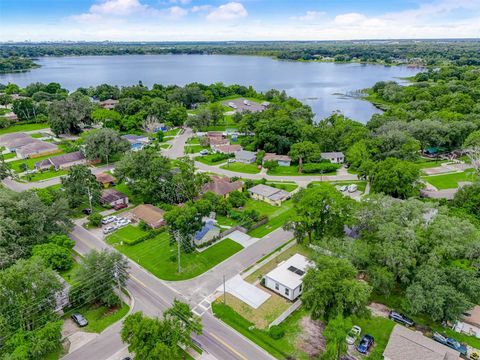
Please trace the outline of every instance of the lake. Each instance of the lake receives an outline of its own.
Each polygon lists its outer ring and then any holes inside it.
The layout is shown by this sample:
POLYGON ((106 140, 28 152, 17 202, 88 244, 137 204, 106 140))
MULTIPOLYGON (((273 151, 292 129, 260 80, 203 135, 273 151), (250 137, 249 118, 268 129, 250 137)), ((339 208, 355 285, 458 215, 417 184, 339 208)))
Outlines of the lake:
POLYGON ((401 78, 415 75, 420 69, 403 66, 387 66, 350 63, 346 64, 311 62, 280 61, 266 57, 223 55, 127 55, 121 56, 44 57, 36 61, 41 67, 24 73, 4 74, 0 75, 0 83, 12 82, 24 87, 33 82, 57 82, 69 90, 74 90, 79 87, 87 87, 106 83, 119 86, 136 84, 140 81, 149 86, 155 83, 167 85, 171 84, 182 85, 193 82, 208 84, 216 82, 231 84, 252 85, 257 91, 265 91, 273 88, 286 91, 288 95, 292 96, 311 106, 318 120, 325 117, 338 110, 347 116, 364 123, 370 119, 371 115, 380 111, 367 101, 345 95, 371 86, 382 80, 395 80, 402 83, 401 78))

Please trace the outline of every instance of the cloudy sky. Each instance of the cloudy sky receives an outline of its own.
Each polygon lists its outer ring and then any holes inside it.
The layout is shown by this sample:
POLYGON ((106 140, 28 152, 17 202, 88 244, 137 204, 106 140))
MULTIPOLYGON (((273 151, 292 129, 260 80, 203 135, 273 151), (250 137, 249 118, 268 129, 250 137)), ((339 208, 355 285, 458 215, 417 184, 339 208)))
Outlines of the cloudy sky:
POLYGON ((200 40, 322 40, 424 38, 480 38, 480 0, 261 0, 139 0, 0 0, 0 41, 101 40, 126 41, 177 41, 200 40))

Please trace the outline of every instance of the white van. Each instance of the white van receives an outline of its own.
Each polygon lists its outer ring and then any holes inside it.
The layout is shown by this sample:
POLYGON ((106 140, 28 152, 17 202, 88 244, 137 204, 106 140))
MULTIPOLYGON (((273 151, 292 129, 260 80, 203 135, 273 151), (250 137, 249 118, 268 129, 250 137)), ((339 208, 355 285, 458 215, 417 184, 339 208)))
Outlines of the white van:
POLYGON ((352 193, 356 191, 357 191, 358 188, 356 184, 352 184, 348 186, 348 192, 352 193))

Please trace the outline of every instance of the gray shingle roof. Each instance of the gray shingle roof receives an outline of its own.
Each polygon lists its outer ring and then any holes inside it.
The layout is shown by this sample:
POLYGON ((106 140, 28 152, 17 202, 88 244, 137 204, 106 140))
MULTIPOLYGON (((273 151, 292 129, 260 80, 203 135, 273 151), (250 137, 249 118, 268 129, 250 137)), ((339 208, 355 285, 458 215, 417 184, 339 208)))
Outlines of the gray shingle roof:
POLYGON ((259 184, 247 190, 251 193, 259 195, 260 196, 274 200, 272 201, 284 200, 290 197, 290 193, 282 189, 278 189, 273 187, 262 184, 259 184))
POLYGON ((74 152, 52 157, 49 159, 53 166, 59 166, 85 159, 85 157, 83 153, 79 151, 75 152, 74 152))

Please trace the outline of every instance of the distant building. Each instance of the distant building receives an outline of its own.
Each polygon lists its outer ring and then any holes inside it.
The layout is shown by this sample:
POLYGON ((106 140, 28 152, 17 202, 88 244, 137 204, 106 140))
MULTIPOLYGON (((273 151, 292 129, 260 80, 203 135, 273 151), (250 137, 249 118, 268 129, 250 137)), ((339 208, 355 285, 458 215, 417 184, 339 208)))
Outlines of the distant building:
POLYGON ((0 146, 4 146, 6 150, 10 152, 15 152, 17 148, 19 148, 26 145, 30 143, 34 140, 32 137, 27 134, 23 133, 9 133, 11 134, 6 134, 2 136, 0 136, 0 146))
POLYGON ((229 140, 225 138, 221 137, 207 137, 208 143, 213 151, 216 147, 221 146, 225 146, 229 145, 229 140))
POLYGON ((113 207, 117 205, 121 205, 123 204, 128 205, 129 201, 128 196, 125 194, 114 189, 107 189, 102 191, 100 200, 101 204, 106 205, 112 206, 113 207))
POLYGON ((274 153, 266 153, 263 159, 263 163, 267 161, 275 161, 277 162, 279 166, 286 166, 286 167, 290 166, 291 162, 291 158, 289 156, 285 155, 278 155, 274 153))
POLYGON ((256 160, 256 153, 254 152, 242 150, 235 152, 235 159, 237 162, 251 164, 249 163, 254 163, 256 160))
POLYGON ((287 200, 291 197, 290 193, 282 189, 278 189, 267 185, 259 184, 247 190, 251 195, 253 199, 260 200, 268 203, 272 205, 279 206, 281 205, 283 201, 287 200))
POLYGON ((228 197, 229 194, 234 191, 241 191, 243 187, 243 182, 239 181, 230 182, 230 179, 226 177, 212 176, 211 181, 205 184, 202 189, 203 193, 210 191, 220 196, 224 197, 228 197))
POLYGON ((460 353, 425 336, 420 331, 414 331, 400 325, 395 325, 383 354, 385 360, 460 360, 460 353))
POLYGON ((345 159, 343 152, 324 152, 322 153, 321 154, 321 158, 328 160, 332 163, 339 164, 344 163, 345 159))
POLYGON ((242 150, 242 147, 239 145, 235 144, 233 144, 228 145, 222 145, 214 146, 213 149, 214 152, 225 154, 233 154, 238 151, 242 150))
POLYGON ((111 110, 115 108, 119 101, 118 100, 110 99, 106 99, 108 100, 101 101, 97 104, 103 108, 111 110))
POLYGON ((27 144, 16 149, 17 157, 24 159, 31 157, 37 157, 55 153, 59 151, 58 146, 54 144, 47 142, 42 141, 35 139, 31 139, 35 140, 27 144))
POLYGON ((36 163, 34 167, 38 170, 42 170, 47 169, 52 167, 56 170, 69 168, 75 165, 86 164, 86 159, 84 155, 81 151, 76 151, 78 152, 74 152, 52 157, 48 158, 49 159, 42 160, 36 163))
POLYGON ((126 140, 130 143, 131 149, 133 151, 137 151, 141 150, 147 145, 150 143, 150 139, 145 135, 133 135, 130 134, 126 135, 122 135, 121 137, 126 140))
POLYGON ((212 220, 208 220, 199 231, 195 233, 194 238, 194 243, 198 246, 203 244, 204 243, 214 239, 219 236, 220 232, 220 229, 216 226, 214 221, 212 220))
POLYGON ((275 292, 291 301, 293 301, 299 297, 302 292, 303 278, 308 268, 312 265, 307 258, 299 254, 296 254, 282 262, 274 269, 264 276, 265 286, 275 292))
POLYGON ((139 205, 130 211, 131 214, 134 220, 137 221, 143 220, 147 225, 154 229, 158 228, 166 224, 164 217, 165 211, 161 209, 150 204, 143 204, 139 205))

